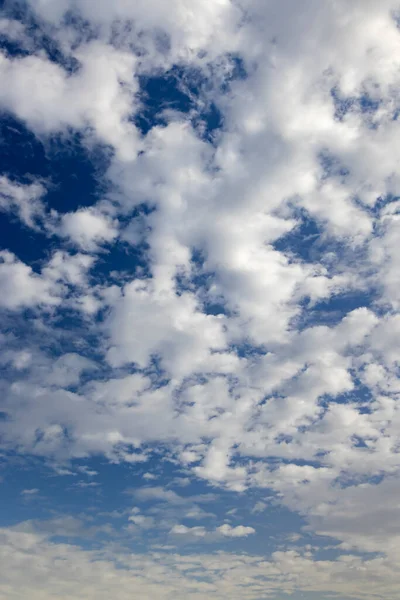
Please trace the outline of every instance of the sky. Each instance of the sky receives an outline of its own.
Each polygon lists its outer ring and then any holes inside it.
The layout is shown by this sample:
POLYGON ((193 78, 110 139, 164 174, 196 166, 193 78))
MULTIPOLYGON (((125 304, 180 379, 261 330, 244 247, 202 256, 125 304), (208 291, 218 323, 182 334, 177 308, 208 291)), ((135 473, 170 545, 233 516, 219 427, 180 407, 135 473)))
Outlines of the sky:
POLYGON ((400 3, 388 0, 2 0, 0 16, 0 600, 131 600, 396 600, 400 586, 400 283, 400 3))

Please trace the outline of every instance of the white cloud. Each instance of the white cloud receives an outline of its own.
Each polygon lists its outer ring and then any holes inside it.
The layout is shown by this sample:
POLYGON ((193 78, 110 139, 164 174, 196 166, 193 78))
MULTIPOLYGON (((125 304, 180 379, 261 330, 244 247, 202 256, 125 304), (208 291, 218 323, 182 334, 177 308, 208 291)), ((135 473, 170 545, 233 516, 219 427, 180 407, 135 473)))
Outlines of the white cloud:
POLYGON ((150 529, 154 527, 155 521, 153 517, 147 516, 140 514, 133 514, 129 517, 129 521, 141 529, 150 529))
POLYGON ((23 224, 34 229, 38 227, 36 220, 44 217, 44 205, 41 199, 45 193, 45 188, 41 183, 21 184, 10 181, 6 176, 0 176, 0 210, 16 215, 21 220, 23 224))
POLYGON ((228 524, 224 524, 215 528, 214 530, 207 530, 202 526, 188 527, 182 524, 177 524, 172 527, 169 534, 181 536, 192 536, 202 538, 210 538, 215 539, 215 536, 218 535, 229 538, 236 538, 247 537, 247 536, 255 533, 255 529, 251 527, 247 527, 241 525, 233 527, 228 524))
POLYGON ((157 476, 155 474, 148 472, 143 474, 143 479, 147 480, 148 481, 157 479, 157 476))
POLYGON ((70 240, 79 247, 88 251, 95 250, 99 244, 112 242, 117 235, 116 223, 104 215, 91 209, 81 209, 77 212, 64 214, 61 219, 60 234, 70 240))
POLYGON ((94 260, 91 256, 79 253, 72 255, 64 251, 56 251, 49 261, 43 271, 47 278, 56 282, 61 282, 77 286, 86 287, 88 270, 92 267, 94 260))
POLYGON ((185 518, 187 519, 200 520, 215 517, 215 514, 211 512, 207 512, 200 507, 195 504, 185 513, 185 518))
POLYGON ((9 309, 18 309, 24 307, 43 305, 51 306, 59 304, 60 300, 56 294, 58 291, 52 283, 34 272, 29 266, 20 261, 11 253, 7 251, 0 251, 0 285, 2 292, 0 299, 0 306, 9 309))
POLYGON ((233 527, 228 524, 224 524, 224 525, 217 527, 216 530, 226 537, 247 537, 247 536, 255 533, 255 529, 251 527, 239 525, 240 526, 233 527))
POLYGON ((146 488, 141 488, 135 492, 135 496, 139 499, 145 501, 153 500, 158 501, 162 501, 167 502, 173 504, 181 504, 185 502, 182 497, 177 494, 172 490, 168 490, 161 487, 144 487, 146 488))
POLYGON ((135 281, 125 286, 122 296, 115 303, 109 322, 111 338, 111 347, 108 353, 108 360, 112 366, 121 366, 127 363, 136 362, 141 369, 147 365, 152 355, 162 356, 163 366, 175 376, 182 377, 202 368, 203 364, 212 363, 214 358, 210 356, 210 350, 224 347, 225 343, 221 319, 201 312, 197 307, 195 297, 187 292, 178 297, 172 292, 154 290, 151 284, 140 281, 135 281))
POLYGON ((196 537, 204 537, 207 533, 204 527, 200 526, 192 527, 186 527, 188 526, 177 524, 179 525, 174 525, 170 531, 171 534, 176 535, 190 535, 196 537))
POLYGON ((267 509, 268 505, 264 502, 262 501, 258 501, 253 507, 251 511, 254 514, 258 514, 263 512, 267 509))
POLYGON ((22 23, 15 19, 1 18, 0 21, 0 34, 10 39, 10 40, 14 40, 20 43, 24 41, 25 37, 25 29, 22 23))
POLYGON ((35 488, 30 488, 32 489, 26 489, 21 492, 22 495, 27 496, 33 496, 39 493, 39 489, 35 488))
MULTIPOLYGON (((201 64, 201 51, 208 48, 212 58, 232 48, 233 39, 231 33, 238 25, 242 16, 240 8, 225 0, 219 0, 213 3, 206 3, 196 0, 189 6, 184 0, 175 0, 167 7, 160 0, 141 1, 132 6, 124 0, 116 0, 112 6, 105 0, 99 0, 94 11, 90 0, 85 0, 78 5, 83 18, 101 29, 106 39, 112 31, 117 42, 128 45, 136 38, 136 31, 144 32, 143 38, 150 56, 144 58, 145 62, 153 66, 155 62, 167 68, 173 63, 181 61, 193 61, 201 64), (118 28, 118 23, 135 21, 137 28, 118 28)), ((29 2, 41 17, 55 24, 59 24, 63 16, 68 10, 73 9, 75 4, 73 0, 60 0, 53 2, 46 0, 30 0, 29 2)))
POLYGON ((48 133, 63 130, 69 127, 78 128, 93 126, 102 141, 116 146, 121 157, 135 157, 137 144, 134 126, 127 121, 133 109, 132 95, 137 89, 132 73, 136 61, 134 56, 130 53, 118 51, 110 45, 94 42, 80 48, 75 57, 81 64, 81 68, 77 73, 70 76, 60 66, 40 55, 33 55, 17 59, 0 54, 0 72, 2 79, 7 80, 7 86, 3 86, 0 95, 0 105, 3 109, 10 110, 19 118, 27 122, 35 131, 48 133), (29 94, 25 93, 29 88, 29 94))

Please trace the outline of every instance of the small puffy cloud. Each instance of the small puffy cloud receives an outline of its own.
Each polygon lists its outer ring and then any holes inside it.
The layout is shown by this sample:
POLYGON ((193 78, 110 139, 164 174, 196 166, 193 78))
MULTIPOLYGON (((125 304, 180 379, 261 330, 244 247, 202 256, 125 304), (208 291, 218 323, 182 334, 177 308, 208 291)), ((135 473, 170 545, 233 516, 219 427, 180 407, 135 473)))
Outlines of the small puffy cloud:
POLYGON ((70 285, 79 286, 85 286, 87 282, 87 275, 94 262, 94 258, 86 254, 77 253, 73 255, 60 250, 55 252, 47 264, 43 271, 47 278, 51 279, 57 282, 63 282, 70 285))
POLYGON ((185 518, 197 520, 206 519, 210 518, 215 517, 215 514, 211 512, 208 512, 204 510, 200 507, 196 505, 193 505, 185 514, 185 518))
POLYGON ((61 217, 60 234, 82 249, 88 251, 95 251, 99 245, 112 242, 116 238, 118 231, 115 222, 105 215, 93 209, 82 209, 72 213, 67 213, 61 217))
POLYGON ((254 528, 240 525, 235 527, 233 527, 228 524, 223 525, 218 527, 217 526, 216 531, 226 537, 234 537, 232 538, 241 537, 246 537, 256 532, 254 528))
POLYGON ((173 526, 170 532, 171 535, 186 536, 192 536, 200 538, 204 538, 208 541, 213 541, 217 539, 221 536, 228 538, 236 538, 247 537, 247 536, 255 533, 255 529, 251 527, 240 526, 233 527, 227 524, 217 527, 211 531, 202 526, 188 527, 182 524, 178 524, 173 526))
POLYGON ((45 381, 49 385, 59 387, 66 387, 75 385, 79 382, 82 375, 85 372, 95 371, 97 368, 96 364, 92 361, 76 353, 67 353, 58 358, 52 363, 50 372, 46 374, 42 381, 45 381))
POLYGON ((142 478, 148 481, 157 479, 157 476, 155 474, 148 472, 147 472, 143 474, 142 478))
POLYGON ((46 305, 53 306, 60 303, 60 299, 57 295, 58 290, 53 282, 33 272, 32 268, 17 259, 17 257, 10 252, 6 251, 0 251, 0 287, 2 290, 0 297, 0 307, 11 309, 16 309, 41 305, 46 305))
POLYGON ((33 32, 28 32, 25 27, 23 23, 16 19, 10 18, 0 18, 0 37, 5 38, 14 43, 24 50, 33 51, 35 46, 35 42, 30 35, 33 32))
POLYGON ((20 41, 24 34, 25 30, 23 25, 20 21, 12 19, 4 18, 0 18, 0 34, 10 39, 20 41))
POLYGON ((82 465, 84 466, 77 467, 77 471, 84 474, 89 477, 93 477, 99 474, 98 473, 98 472, 94 470, 87 467, 88 466, 82 465))
POLYGON ((155 520, 153 517, 140 514, 133 514, 129 517, 129 521, 138 527, 142 529, 149 529, 153 528, 155 524, 155 520))
POLYGON ((30 489, 25 489, 20 493, 24 496, 33 496, 39 493, 39 489, 37 488, 34 488, 30 489))
POLYGON ((254 514, 258 514, 263 512, 267 509, 268 505, 264 502, 262 501, 258 501, 253 507, 251 511, 254 514))
POLYGON ((25 226, 35 229, 38 229, 38 221, 44 217, 45 208, 42 199, 46 192, 44 186, 40 183, 23 184, 12 181, 4 176, 0 176, 0 210, 9 213, 18 217, 25 226))
POLYGON ((134 281, 125 286, 122 296, 113 304, 111 313, 107 323, 110 332, 111 346, 108 352, 109 363, 115 367, 134 362, 144 369, 152 355, 160 356, 164 367, 177 377, 182 377, 211 363, 215 355, 212 351, 225 346, 225 340, 222 320, 212 315, 207 315, 198 310, 196 298, 193 294, 187 293, 179 295, 172 291, 154 289, 152 282, 134 281))
POLYGON ((198 526, 200 527, 188 527, 184 525, 178 524, 179 525, 174 525, 170 531, 170 534, 180 536, 189 535, 202 538, 206 536, 207 533, 204 527, 198 526))
POLYGON ((173 491, 172 490, 168 490, 162 487, 146 487, 138 490, 134 492, 135 497, 142 501, 159 501, 166 502, 172 504, 178 505, 183 503, 184 501, 181 496, 180 496, 173 491))

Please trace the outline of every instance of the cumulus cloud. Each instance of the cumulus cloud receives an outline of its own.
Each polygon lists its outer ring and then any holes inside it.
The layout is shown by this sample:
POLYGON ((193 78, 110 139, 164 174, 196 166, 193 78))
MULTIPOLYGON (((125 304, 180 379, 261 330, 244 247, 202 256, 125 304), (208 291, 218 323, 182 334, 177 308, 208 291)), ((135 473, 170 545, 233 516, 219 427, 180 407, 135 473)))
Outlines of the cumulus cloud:
POLYGON ((52 282, 33 272, 32 268, 21 261, 14 255, 7 251, 1 251, 0 256, 0 280, 3 293, 0 300, 0 306, 9 309, 18 309, 24 307, 42 305, 46 305, 50 306, 59 304, 60 300, 56 294, 56 289, 52 282))
POLYGON ((8 85, 2 89, 0 96, 0 106, 5 110, 10 110, 19 118, 25 121, 36 131, 40 133, 56 132, 71 127, 78 129, 93 125, 104 143, 116 145, 122 157, 134 157, 137 145, 134 126, 129 122, 128 118, 132 110, 132 95, 138 89, 132 74, 136 58, 130 53, 119 51, 109 45, 97 41, 81 48, 75 55, 82 67, 76 74, 69 75, 61 66, 52 62, 42 55, 32 55, 21 58, 14 58, 0 54, 0 75, 7 79, 8 85), (29 94, 23 93, 29 87, 29 94))
POLYGON ((217 527, 217 531, 221 533, 223 536, 230 537, 247 537, 247 536, 255 533, 255 529, 251 527, 248 527, 240 525, 235 527, 233 527, 228 524, 224 524, 224 525, 217 527))
POLYGON ((45 193, 45 189, 43 185, 39 183, 25 184, 19 184, 10 180, 4 176, 0 176, 0 210, 10 213, 19 217, 23 224, 29 227, 33 228, 37 227, 36 220, 43 217, 44 209, 44 205, 41 199, 45 193))
MULTIPOLYGON (((180 475, 242 497, 252 487, 304 518, 308 532, 334 538, 343 552, 382 553, 380 558, 347 554, 331 560, 319 560, 310 551, 277 550, 268 557, 222 555, 183 557, 129 556, 119 597, 242 597, 238 583, 246 573, 249 599, 298 590, 362 598, 395 598, 399 506, 386 500, 396 496, 399 468, 399 234, 398 118, 400 89, 398 6, 394 1, 263 2, 258 0, 143 2, 71 0, 28 0, 37 27, 33 35, 7 3, 0 34, 25 50, 0 53, 0 109, 25 125, 46 148, 54 135, 79 135, 107 151, 108 161, 99 177, 106 184, 99 200, 83 198, 65 210, 45 204, 46 186, 36 174, 0 174, 0 210, 36 234, 40 228, 47 245, 38 260, 22 259, 15 248, 0 251, 0 305, 5 322, 1 337, 2 393, 0 430, 5 448, 52 461, 62 470, 70 460, 99 456, 137 468, 156 451, 182 471, 180 475), (135 572, 144 566, 163 575, 145 583, 135 572), (165 91, 165 99, 151 93, 152 85, 165 91), (208 579, 184 573, 192 569, 207 574, 208 579), (41 29, 49 42, 38 48, 41 29)), ((115 594, 114 582, 121 574, 110 558, 54 542, 36 533, 4 528, 3 562, 7 577, 0 588, 5 598, 16 584, 17 594, 38 598, 37 571, 49 573, 47 597, 78 595, 67 573, 80 563, 82 595, 115 594), (25 556, 24 580, 16 582, 12 574, 25 556)), ((161 529, 175 538, 254 540, 259 526, 195 525, 182 519, 214 518, 197 505, 216 502, 216 494, 189 491, 186 497, 161 484, 132 491, 141 508, 129 515, 131 531, 161 529), (164 513, 166 524, 142 507, 146 504, 164 513)), ((251 518, 264 522, 271 506, 251 497, 251 518)), ((154 478, 150 465, 144 481, 154 478)))
POLYGON ((240 525, 233 527, 228 524, 224 524, 215 528, 214 530, 208 530, 202 526, 188 527, 182 524, 176 524, 170 529, 170 534, 180 536, 192 536, 206 539, 210 538, 214 540, 216 536, 222 536, 228 538, 243 538, 256 533, 255 528, 240 525))
POLYGON ((171 534, 176 535, 190 535, 196 537, 202 537, 206 536, 206 532, 205 528, 201 526, 191 527, 186 527, 188 526, 177 524, 179 525, 174 525, 170 532, 171 534))
POLYGON ((114 222, 104 215, 89 209, 82 209, 76 212, 64 214, 61 219, 60 234, 68 239, 82 249, 90 251, 96 249, 97 244, 108 243, 112 242, 118 233, 114 222))

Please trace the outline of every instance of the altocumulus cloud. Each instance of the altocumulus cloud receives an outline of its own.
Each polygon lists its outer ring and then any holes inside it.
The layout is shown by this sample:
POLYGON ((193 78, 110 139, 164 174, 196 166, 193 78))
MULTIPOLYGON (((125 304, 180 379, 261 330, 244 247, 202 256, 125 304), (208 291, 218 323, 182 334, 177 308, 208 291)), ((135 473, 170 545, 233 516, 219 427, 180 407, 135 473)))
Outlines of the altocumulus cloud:
POLYGON ((184 599, 209 597, 256 600, 302 594, 302 598, 392 600, 398 597, 400 549, 399 369, 400 178, 399 174, 400 6, 396 1, 295 0, 154 0, 131 2, 124 0, 4 0, 0 17, 0 230, 0 364, 1 374, 0 437, 1 483, 6 511, 1 523, 0 599, 105 598, 184 599))

